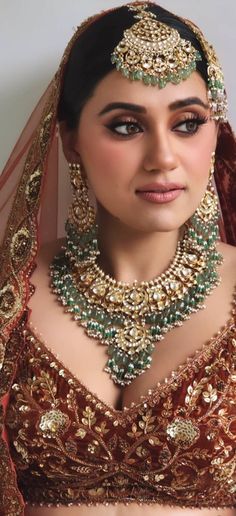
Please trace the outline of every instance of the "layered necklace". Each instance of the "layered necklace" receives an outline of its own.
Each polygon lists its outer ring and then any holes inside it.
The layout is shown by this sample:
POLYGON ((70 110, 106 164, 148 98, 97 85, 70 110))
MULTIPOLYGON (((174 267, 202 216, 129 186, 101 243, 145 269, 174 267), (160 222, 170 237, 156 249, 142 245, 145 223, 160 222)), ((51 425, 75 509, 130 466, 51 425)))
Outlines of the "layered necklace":
POLYGON ((178 243, 175 255, 168 269, 162 274, 151 281, 135 282, 131 284, 120 282, 105 274, 98 264, 99 251, 97 237, 97 226, 93 225, 90 230, 84 233, 79 233, 76 227, 68 221, 66 225, 67 237, 65 246, 60 254, 55 257, 51 265, 52 289, 64 307, 66 312, 70 312, 79 325, 84 327, 87 334, 107 346, 108 359, 105 369, 110 375, 114 382, 122 386, 127 385, 151 366, 153 352, 156 342, 164 338, 165 333, 177 326, 181 326, 190 314, 204 308, 204 300, 221 281, 216 269, 223 259, 221 255, 216 249, 216 242, 219 238, 218 229, 218 213, 215 209, 215 216, 211 217, 210 225, 201 223, 197 211, 191 219, 191 225, 187 226, 183 237, 178 243))

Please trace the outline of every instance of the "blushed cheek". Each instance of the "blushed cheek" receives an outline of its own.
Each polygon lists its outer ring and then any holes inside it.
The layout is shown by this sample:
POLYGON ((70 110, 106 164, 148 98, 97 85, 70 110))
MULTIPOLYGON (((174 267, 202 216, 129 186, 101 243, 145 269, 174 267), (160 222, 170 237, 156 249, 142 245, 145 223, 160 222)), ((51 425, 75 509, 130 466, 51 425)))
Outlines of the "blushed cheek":
POLYGON ((213 152, 212 148, 208 145, 207 147, 203 147, 201 151, 199 154, 197 161, 199 168, 199 174, 202 178, 207 177, 207 181, 209 178, 211 169, 213 152))
POLYGON ((138 153, 131 150, 131 146, 126 143, 128 142, 117 142, 108 141, 95 135, 90 139, 88 140, 84 138, 81 141, 81 158, 91 186, 94 190, 94 192, 102 193, 102 190, 107 189, 110 191, 127 190, 140 167, 138 153))
POLYGON ((210 126, 209 129, 202 134, 200 134, 199 140, 195 143, 189 151, 189 156, 188 167, 190 178, 190 182, 193 182, 200 187, 201 183, 205 189, 206 188, 210 174, 212 159, 212 155, 215 148, 215 126, 210 126))
POLYGON ((98 200, 102 200, 107 191, 111 194, 118 189, 122 174, 120 173, 122 169, 121 163, 120 153, 113 147, 106 145, 100 141, 99 142, 95 140, 93 146, 90 142, 84 141, 82 147, 81 157, 83 164, 90 186, 98 200))

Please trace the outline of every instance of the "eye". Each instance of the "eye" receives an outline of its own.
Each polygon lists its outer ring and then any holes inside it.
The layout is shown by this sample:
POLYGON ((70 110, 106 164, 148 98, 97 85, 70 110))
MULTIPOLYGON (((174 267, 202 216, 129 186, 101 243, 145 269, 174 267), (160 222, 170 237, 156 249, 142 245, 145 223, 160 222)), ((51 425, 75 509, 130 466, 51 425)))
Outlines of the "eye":
POLYGON ((175 131, 182 133, 186 135, 191 135, 197 133, 200 128, 200 126, 207 123, 208 119, 208 117, 194 116, 196 117, 190 117, 178 123, 174 128, 175 131))
POLYGON ((121 121, 119 122, 115 122, 109 125, 108 126, 109 129, 116 134, 122 136, 131 136, 140 132, 142 132, 142 129, 139 124, 133 121, 121 121))

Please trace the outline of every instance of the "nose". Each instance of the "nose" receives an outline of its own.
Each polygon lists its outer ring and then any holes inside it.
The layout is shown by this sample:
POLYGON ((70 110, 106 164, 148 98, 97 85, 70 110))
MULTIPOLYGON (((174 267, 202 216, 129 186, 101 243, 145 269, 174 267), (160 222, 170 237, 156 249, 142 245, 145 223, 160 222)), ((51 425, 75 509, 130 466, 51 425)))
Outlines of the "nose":
POLYGON ((150 172, 165 172, 173 170, 177 168, 178 164, 177 154, 172 141, 171 136, 168 132, 164 130, 160 130, 152 135, 148 135, 146 143, 145 154, 143 166, 145 171, 150 172))

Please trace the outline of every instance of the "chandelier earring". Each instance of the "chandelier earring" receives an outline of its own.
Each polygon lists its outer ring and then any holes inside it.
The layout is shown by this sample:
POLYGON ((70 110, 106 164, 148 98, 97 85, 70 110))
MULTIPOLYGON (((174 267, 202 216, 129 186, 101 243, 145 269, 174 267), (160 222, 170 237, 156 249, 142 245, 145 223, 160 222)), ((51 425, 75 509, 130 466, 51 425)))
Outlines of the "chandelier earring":
POLYGON ((83 174, 80 162, 76 162, 74 163, 69 163, 69 167, 70 179, 72 187, 72 202, 69 208, 68 218, 65 225, 67 240, 65 251, 65 255, 66 257, 70 256, 71 263, 82 262, 85 267, 96 260, 98 253, 97 232, 96 217, 95 210, 90 201, 88 185, 85 174, 83 174))
POLYGON ((187 240, 189 246, 201 247, 207 251, 216 251, 216 244, 219 239, 219 225, 218 225, 220 213, 219 209, 218 200, 213 183, 215 156, 215 151, 212 154, 209 178, 206 190, 202 199, 197 209, 186 225, 189 238, 187 240))
POLYGON ((213 180, 214 173, 215 157, 215 152, 212 153, 210 173, 207 188, 203 198, 197 211, 199 217, 206 223, 210 223, 212 219, 218 216, 218 201, 213 184, 212 180, 213 180))
POLYGON ((71 225, 75 227, 77 232, 81 234, 89 232, 95 223, 95 211, 93 207, 90 203, 88 188, 87 182, 85 177, 83 177, 80 163, 69 163, 70 179, 72 187, 73 193, 73 200, 71 205, 69 209, 69 221, 71 225))

